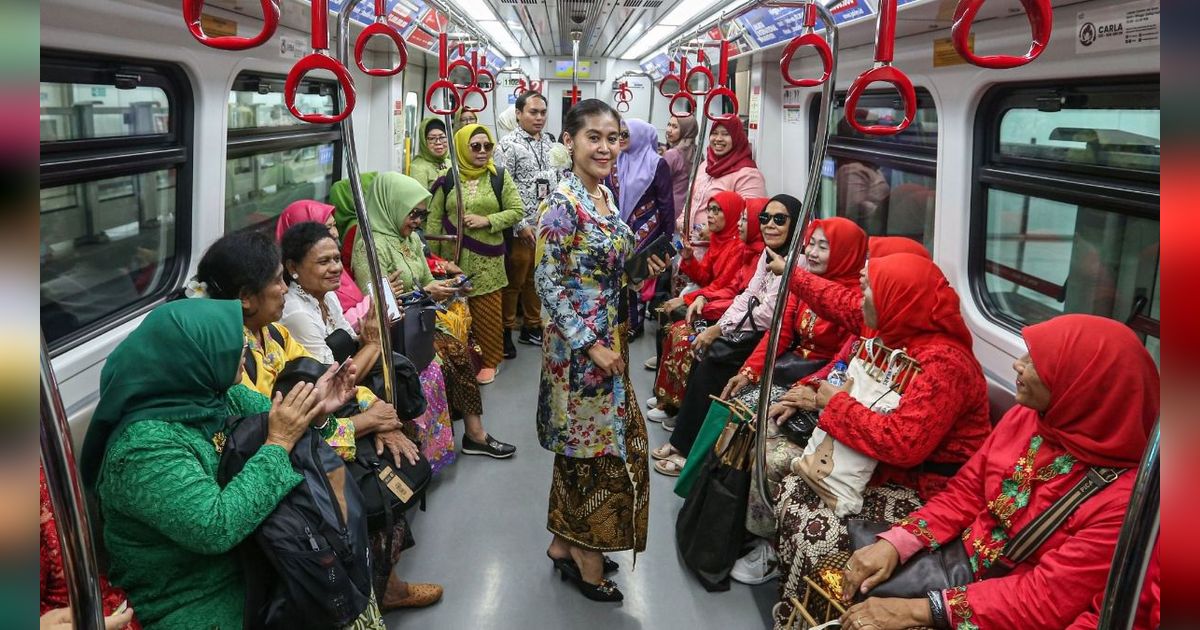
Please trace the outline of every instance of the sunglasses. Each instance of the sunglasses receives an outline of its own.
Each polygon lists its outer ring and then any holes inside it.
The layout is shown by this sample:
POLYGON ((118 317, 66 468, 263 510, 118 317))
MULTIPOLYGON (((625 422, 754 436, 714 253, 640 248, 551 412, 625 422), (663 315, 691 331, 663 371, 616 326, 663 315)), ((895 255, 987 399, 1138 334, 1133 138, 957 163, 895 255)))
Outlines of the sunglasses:
POLYGON ((469 148, 474 152, 491 152, 494 148, 494 143, 490 142, 481 143, 477 142, 469 143, 469 148))
POLYGON ((630 133, 627 131, 623 131, 619 133, 619 138, 622 140, 628 140, 630 137, 630 133))
POLYGON ((428 211, 412 211, 409 215, 409 219, 419 221, 423 221, 428 217, 429 213, 428 211))
POLYGON ((773 221, 776 226, 784 226, 789 221, 790 217, 785 214, 772 214, 767 212, 763 212, 758 215, 758 218, 760 225, 767 225, 773 221))

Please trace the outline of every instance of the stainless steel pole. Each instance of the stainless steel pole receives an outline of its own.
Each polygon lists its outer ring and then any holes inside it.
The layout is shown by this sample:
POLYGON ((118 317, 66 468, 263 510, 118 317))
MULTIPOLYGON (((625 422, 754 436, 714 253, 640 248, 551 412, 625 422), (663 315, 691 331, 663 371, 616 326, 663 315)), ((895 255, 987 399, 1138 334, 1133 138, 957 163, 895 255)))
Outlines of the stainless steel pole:
MULTIPOLYGON (((381 358, 386 400, 395 405, 398 401, 395 387, 390 335, 390 322, 385 291, 391 290, 382 273, 370 223, 366 209, 364 192, 362 186, 354 133, 353 115, 344 118, 340 123, 340 127, 344 143, 352 197, 358 222, 358 234, 364 241, 370 278, 370 288, 380 331, 381 358)), ((339 61, 348 67, 351 62, 349 50, 349 28, 352 12, 358 2, 348 2, 338 15, 337 36, 337 52, 339 61)), ((373 366, 358 366, 360 370, 368 370, 373 366)), ((345 96, 338 90, 344 108, 345 96)))
MULTIPOLYGON (((757 418, 756 463, 758 470, 756 489, 765 505, 773 507, 775 503, 769 491, 766 472, 766 441, 770 393, 774 383, 774 368, 778 352, 777 346, 782 326, 792 274, 799 259, 802 255, 802 235, 807 224, 814 215, 817 196, 820 190, 822 166, 827 153, 829 136, 829 126, 834 104, 834 77, 832 76, 822 85, 822 98, 805 195, 803 201, 802 217, 790 249, 768 335, 768 340, 763 374, 761 379, 757 418)), ((833 68, 837 69, 838 49, 838 29, 831 13, 821 2, 814 2, 826 26, 825 36, 833 53, 833 68)))
POLYGON ((1133 627, 1149 561, 1160 530, 1160 428, 1156 421, 1129 500, 1127 513, 1119 536, 1105 592, 1104 602, 1098 626, 1099 630, 1128 630, 1133 627))
POLYGON ((64 570, 75 628, 103 630, 104 622, 99 580, 100 572, 95 553, 87 505, 76 465, 67 415, 61 398, 44 337, 41 341, 41 375, 40 442, 41 458, 60 539, 64 570))

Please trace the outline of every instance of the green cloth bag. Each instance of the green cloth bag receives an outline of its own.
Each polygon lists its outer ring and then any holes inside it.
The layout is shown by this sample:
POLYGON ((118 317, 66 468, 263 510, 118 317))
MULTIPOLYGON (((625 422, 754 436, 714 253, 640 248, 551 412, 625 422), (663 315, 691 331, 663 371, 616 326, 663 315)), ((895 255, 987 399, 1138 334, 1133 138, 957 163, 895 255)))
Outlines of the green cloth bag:
POLYGON ((687 461, 677 480, 674 489, 675 494, 686 499, 690 494, 693 485, 708 455, 713 449, 721 434, 730 420, 732 413, 726 406, 715 403, 711 403, 703 424, 698 433, 687 461))

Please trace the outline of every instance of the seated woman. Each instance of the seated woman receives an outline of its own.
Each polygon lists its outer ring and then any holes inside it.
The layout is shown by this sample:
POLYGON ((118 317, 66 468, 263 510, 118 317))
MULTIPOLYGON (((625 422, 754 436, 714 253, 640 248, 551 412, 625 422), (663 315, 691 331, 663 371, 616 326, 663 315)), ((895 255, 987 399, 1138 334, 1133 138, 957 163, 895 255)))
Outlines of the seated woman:
POLYGON ((750 281, 745 269, 753 267, 764 246, 757 224, 752 232, 757 236, 750 245, 739 238, 739 224, 746 211, 746 201, 737 192, 719 192, 711 198, 706 215, 711 236, 709 248, 703 259, 697 260, 690 244, 684 243, 679 270, 699 286, 698 290, 667 301, 662 308, 667 314, 687 306, 687 318, 659 328, 661 355, 655 385, 655 397, 646 403, 651 408, 646 419, 664 423, 664 427, 670 429, 683 399, 684 390, 693 362, 692 341, 695 330, 693 320, 709 324, 715 323, 750 281))
MULTIPOLYGON (((336 242, 325 226, 313 221, 295 224, 284 233, 281 246, 286 279, 290 287, 286 296, 281 322, 293 337, 321 362, 327 364, 353 354, 356 365, 362 366, 360 374, 368 373, 366 366, 377 366, 381 350, 378 322, 372 309, 362 323, 362 335, 358 338, 340 313, 333 295, 333 286, 339 276, 345 276, 336 242)), ((454 441, 442 370, 435 360, 421 371, 420 381, 427 404, 425 413, 413 420, 418 429, 416 439, 435 472, 454 460, 454 441)), ((384 393, 377 389, 374 393, 379 397, 384 393)))
MULTIPOLYGON (((39 466, 40 498, 40 630, 73 630, 72 614, 57 525, 44 470, 39 466)), ((122 590, 112 586, 102 574, 98 579, 105 622, 105 630, 140 630, 141 626, 134 618, 134 610, 128 606, 128 599, 122 590)))
POLYGON ((770 327, 780 287, 780 278, 769 271, 768 264, 773 254, 786 256, 795 233, 802 203, 790 196, 781 194, 770 200, 753 200, 748 205, 747 230, 760 231, 767 248, 759 257, 745 290, 739 294, 717 323, 696 336, 693 346, 698 359, 689 376, 683 402, 670 441, 652 452, 657 472, 675 477, 681 472, 710 407, 710 397, 719 394, 726 383, 758 345, 770 327), (710 356, 706 351, 719 339, 725 339, 731 352, 727 355, 710 356))
MULTIPOLYGON (((849 608, 841 623, 888 630, 916 627, 949 628, 1096 628, 1093 614, 1090 625, 1078 623, 1103 592, 1139 465, 1159 410, 1159 375, 1152 358, 1134 333, 1119 322, 1091 315, 1065 315, 1022 329, 1029 352, 1015 362, 1017 404, 1003 417, 979 452, 926 505, 902 518, 874 544, 856 551, 845 566, 845 595, 864 592, 885 581, 918 551, 943 545, 963 544, 977 580, 966 586, 933 592, 921 598, 872 598, 849 608), (1118 469, 1117 479, 1081 503, 1066 520, 1026 561, 1017 564, 1003 577, 988 577, 1010 539, 1078 484, 1094 467, 1118 469)), ((1134 627, 1158 627, 1158 597, 1153 596, 1134 627)), ((1157 594, 1156 569, 1148 574, 1148 592, 1157 594)))
MULTIPOLYGON (((241 378, 243 384, 265 396, 271 396, 278 376, 290 360, 301 357, 314 357, 281 323, 288 286, 284 281, 279 249, 269 236, 256 232, 239 232, 226 235, 209 247, 199 263, 197 277, 207 285, 211 298, 241 300, 244 342, 250 354, 241 378)), ((415 454, 418 448, 404 432, 405 428, 392 405, 379 399, 366 387, 357 387, 354 394, 360 412, 348 418, 337 418, 330 424, 335 428, 325 439, 344 460, 354 459, 356 438, 372 435, 377 449, 388 448, 398 460, 404 453, 415 454)), ((442 587, 432 584, 408 584, 396 577, 392 570, 405 544, 388 544, 389 540, 407 542, 411 540, 406 521, 400 518, 392 531, 370 531, 371 557, 384 560, 372 564, 383 609, 427 606, 441 599, 442 587), (384 558, 383 551, 391 548, 392 558, 384 558)))
MULTIPOLYGON (((429 223, 427 227, 430 234, 463 234, 460 266, 470 278, 473 286, 468 297, 473 337, 482 349, 482 366, 476 379, 482 386, 493 382, 503 357, 504 325, 502 303, 502 291, 508 284, 504 258, 504 233, 524 217, 524 207, 511 174, 505 171, 499 183, 498 195, 491 179, 499 173, 492 159, 495 143, 491 132, 481 124, 467 124, 454 134, 455 152, 461 181, 435 184, 433 197, 429 202, 429 223), (458 192, 452 189, 454 185, 461 186, 463 209, 463 225, 459 225, 458 192)), ((448 257, 448 244, 434 244, 434 251, 448 257)))
MULTIPOLYGON (((435 281, 423 256, 421 240, 415 232, 421 225, 427 214, 426 205, 432 195, 411 178, 397 173, 384 173, 379 176, 368 195, 367 206, 381 271, 392 278, 399 291, 421 289, 439 303, 455 297, 459 291, 455 281, 435 281)), ((485 430, 482 420, 483 406, 480 392, 466 347, 462 339, 439 327, 434 333, 434 344, 444 372, 446 389, 451 409, 464 418, 465 434, 462 439, 462 453, 506 459, 515 453, 515 447, 494 438, 485 430)), ((365 286, 367 273, 365 243, 360 237, 355 241, 353 263, 356 279, 365 286)))
MULTIPOLYGON (((268 416, 268 440, 224 488, 216 483, 220 454, 213 440, 231 414, 225 394, 241 380, 244 346, 241 309, 235 300, 191 300, 170 302, 155 309, 109 356, 101 373, 101 397, 88 429, 80 461, 84 485, 98 496, 113 583, 125 590, 143 625, 156 628, 242 627, 245 582, 233 549, 255 531, 287 493, 304 479, 291 466, 289 452, 313 421, 340 407, 350 394, 349 385, 324 379, 317 388, 296 388, 297 395, 275 398, 268 416)), ((342 372, 352 379, 353 366, 342 372)))
MULTIPOLYGON (((336 207, 311 200, 301 200, 291 203, 281 214, 277 222, 275 235, 277 241, 282 241, 283 234, 293 225, 304 222, 315 222, 325 226, 334 240, 338 243, 339 233, 333 214, 336 207)), ((359 330, 360 321, 370 307, 370 302, 359 289, 347 271, 343 268, 335 292, 338 303, 348 325, 354 330, 359 330)))
MULTIPOLYGON (((817 315, 848 330, 872 329, 880 343, 889 348, 904 349, 919 369, 901 387, 899 403, 889 414, 874 411, 848 395, 849 386, 836 387, 826 381, 799 385, 769 411, 777 421, 788 419, 798 409, 821 410, 818 426, 843 445, 879 462, 855 518, 897 520, 940 491, 961 464, 977 451, 990 431, 987 391, 982 369, 971 351, 972 337, 962 318, 957 295, 933 261, 913 254, 897 254, 869 261, 861 275, 862 300, 846 299, 843 286, 802 270, 796 270, 791 288, 817 315)), ((782 591, 785 601, 798 591, 819 560, 848 546, 846 523, 796 474, 786 476, 775 511, 781 572, 788 576, 782 591)), ((849 364, 860 343, 834 359, 849 364)))

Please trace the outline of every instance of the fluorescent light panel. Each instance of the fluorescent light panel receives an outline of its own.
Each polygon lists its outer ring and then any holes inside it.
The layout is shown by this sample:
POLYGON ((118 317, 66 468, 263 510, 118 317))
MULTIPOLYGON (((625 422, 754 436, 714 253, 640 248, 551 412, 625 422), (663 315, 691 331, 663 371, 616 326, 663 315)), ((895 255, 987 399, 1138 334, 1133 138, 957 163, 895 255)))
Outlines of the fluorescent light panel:
POLYGON ((660 25, 652 27, 629 48, 624 53, 621 58, 627 60, 635 60, 643 56, 646 52, 659 45, 676 30, 676 26, 660 25))
POLYGON ((677 27, 683 25, 714 4, 713 0, 681 0, 679 4, 669 13, 665 17, 658 21, 658 25, 677 27))
POLYGON ((509 31, 505 24, 498 19, 484 0, 453 0, 454 4, 475 22, 482 30, 486 32, 507 55, 514 57, 526 56, 526 54, 509 31))

